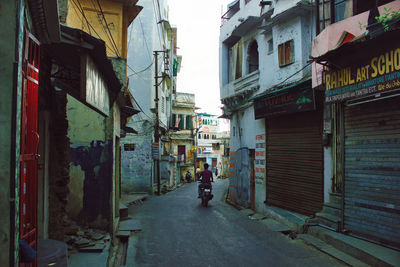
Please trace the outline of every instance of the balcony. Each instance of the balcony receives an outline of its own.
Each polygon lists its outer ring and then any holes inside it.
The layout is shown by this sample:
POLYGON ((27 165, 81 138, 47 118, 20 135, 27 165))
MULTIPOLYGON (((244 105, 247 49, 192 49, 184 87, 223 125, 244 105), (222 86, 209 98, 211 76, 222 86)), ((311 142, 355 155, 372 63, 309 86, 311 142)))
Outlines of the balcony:
POLYGON ((248 98, 252 96, 259 88, 259 70, 257 70, 228 84, 224 86, 221 92, 221 100, 224 105, 229 109, 234 109, 244 105, 248 102, 248 98))
POLYGON ((259 76, 259 70, 256 70, 245 76, 238 79, 233 82, 234 88, 235 93, 238 92, 242 91, 244 89, 258 86, 259 76))
POLYGON ((240 2, 241 1, 237 0, 228 5, 228 9, 226 13, 222 15, 221 20, 221 27, 235 15, 240 9, 240 2))

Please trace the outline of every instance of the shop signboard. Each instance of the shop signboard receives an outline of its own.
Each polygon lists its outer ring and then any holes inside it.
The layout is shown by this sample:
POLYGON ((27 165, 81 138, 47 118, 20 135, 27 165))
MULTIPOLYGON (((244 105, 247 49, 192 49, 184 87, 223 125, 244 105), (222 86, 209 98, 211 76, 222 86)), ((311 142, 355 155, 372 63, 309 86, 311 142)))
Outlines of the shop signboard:
POLYGON ((159 158, 159 143, 152 143, 152 157, 154 160, 158 160, 159 158))
POLYGON ((347 66, 343 68, 325 72, 324 78, 326 103, 336 102, 372 94, 378 94, 382 92, 392 90, 400 87, 400 47, 399 47, 383 52, 377 55, 373 55, 367 58, 366 63, 347 66))
POLYGON ((315 110, 315 101, 314 92, 311 86, 311 79, 304 82, 295 86, 284 88, 280 90, 272 92, 265 96, 259 98, 255 100, 254 107, 255 115, 255 119, 259 119, 265 117, 269 117, 289 114, 304 111, 315 110))

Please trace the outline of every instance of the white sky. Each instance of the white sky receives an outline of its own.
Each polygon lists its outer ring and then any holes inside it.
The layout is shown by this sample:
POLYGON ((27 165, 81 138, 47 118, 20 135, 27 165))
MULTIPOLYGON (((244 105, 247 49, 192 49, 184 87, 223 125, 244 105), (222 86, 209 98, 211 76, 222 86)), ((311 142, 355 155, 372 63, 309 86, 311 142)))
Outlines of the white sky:
POLYGON ((221 9, 226 10, 226 5, 234 0, 168 0, 169 4, 169 22, 177 27, 177 46, 180 48, 177 53, 183 57, 180 71, 177 78, 177 91, 191 93, 195 93, 196 101, 196 106, 202 108, 198 111, 218 115, 222 114, 220 107, 219 80, 219 32, 221 20, 221 9))

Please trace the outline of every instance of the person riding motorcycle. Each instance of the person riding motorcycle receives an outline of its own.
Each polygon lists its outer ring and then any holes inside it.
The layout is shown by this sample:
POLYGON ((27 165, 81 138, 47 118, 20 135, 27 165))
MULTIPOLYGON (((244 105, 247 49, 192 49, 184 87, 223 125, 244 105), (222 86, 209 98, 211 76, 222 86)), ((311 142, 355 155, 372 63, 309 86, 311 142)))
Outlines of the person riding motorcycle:
POLYGON ((204 169, 201 173, 200 171, 199 179, 201 182, 198 187, 198 198, 201 198, 201 188, 205 186, 207 184, 209 184, 211 188, 211 182, 213 182, 213 175, 211 171, 209 170, 208 169, 209 166, 206 162, 204 165, 204 169))
POLYGON ((187 170, 187 172, 185 178, 187 183, 190 183, 192 179, 192 175, 190 171, 191 170, 187 170))

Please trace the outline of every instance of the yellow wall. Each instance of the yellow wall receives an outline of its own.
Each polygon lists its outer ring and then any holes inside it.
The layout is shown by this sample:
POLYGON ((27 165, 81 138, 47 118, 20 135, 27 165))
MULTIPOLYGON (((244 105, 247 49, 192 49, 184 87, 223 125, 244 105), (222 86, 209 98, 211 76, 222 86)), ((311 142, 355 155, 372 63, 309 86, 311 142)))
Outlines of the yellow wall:
POLYGON ((110 31, 117 47, 118 53, 116 52, 103 18, 96 0, 78 0, 68 0, 68 13, 66 23, 68 26, 80 29, 88 33, 97 38, 101 39, 106 42, 107 56, 110 57, 119 57, 127 59, 127 48, 126 44, 127 40, 127 35, 128 21, 125 10, 122 3, 112 1, 100 0, 100 4, 101 6, 110 31), (79 2, 82 7, 86 18, 86 20, 80 11, 79 2), (88 26, 87 20, 88 21, 91 26, 88 26))

